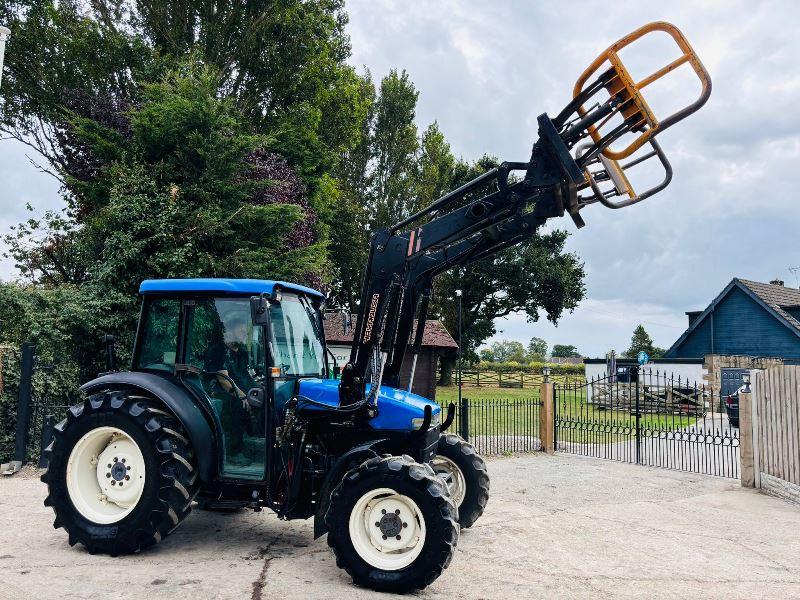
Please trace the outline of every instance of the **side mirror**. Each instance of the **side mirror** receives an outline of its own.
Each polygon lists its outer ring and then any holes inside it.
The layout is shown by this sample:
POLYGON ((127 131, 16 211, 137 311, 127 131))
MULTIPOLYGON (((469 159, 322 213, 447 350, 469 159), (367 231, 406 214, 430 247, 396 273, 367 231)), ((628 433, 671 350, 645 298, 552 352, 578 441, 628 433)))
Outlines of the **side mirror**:
POLYGON ((251 297, 250 301, 252 322, 256 325, 264 325, 268 324, 269 316, 268 310, 269 308, 269 302, 263 294, 261 295, 251 297))

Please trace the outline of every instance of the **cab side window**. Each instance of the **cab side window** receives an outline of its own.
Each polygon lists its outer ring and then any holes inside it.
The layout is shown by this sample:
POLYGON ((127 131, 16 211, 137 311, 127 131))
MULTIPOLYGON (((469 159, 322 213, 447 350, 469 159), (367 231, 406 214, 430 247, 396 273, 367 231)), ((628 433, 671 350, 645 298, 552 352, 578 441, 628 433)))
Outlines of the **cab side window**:
POLYGON ((180 312, 180 300, 174 299, 146 299, 143 311, 143 320, 139 343, 133 365, 134 369, 173 371, 175 364, 177 346, 178 324, 180 312))

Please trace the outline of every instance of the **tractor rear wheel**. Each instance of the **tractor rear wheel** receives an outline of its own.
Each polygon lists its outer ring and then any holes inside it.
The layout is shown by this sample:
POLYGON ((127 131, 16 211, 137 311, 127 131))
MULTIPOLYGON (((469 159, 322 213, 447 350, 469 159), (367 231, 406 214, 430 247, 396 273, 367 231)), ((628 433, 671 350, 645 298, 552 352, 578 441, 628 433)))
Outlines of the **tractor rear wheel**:
POLYGON ((187 516, 199 487, 196 463, 187 436, 177 419, 154 398, 123 390, 102 392, 88 397, 83 404, 70 408, 67 418, 54 428, 54 439, 45 452, 49 460, 48 469, 40 479, 49 486, 44 505, 52 507, 56 516, 53 527, 63 527, 67 532, 70 545, 80 543, 91 553, 125 554, 135 552, 154 544, 170 534, 187 516))
POLYGON ((464 529, 472 526, 483 513, 489 498, 490 482, 485 462, 472 445, 459 436, 452 434, 441 434, 437 448, 437 455, 432 461, 433 470, 446 482, 451 495, 459 510, 459 523, 464 529))
POLYGON ((409 455, 370 459, 348 473, 334 490, 326 517, 329 545, 335 554, 337 566, 347 571, 356 584, 378 591, 402 593, 424 588, 438 578, 451 561, 459 536, 457 508, 450 499, 446 487, 429 466, 416 463, 409 455))

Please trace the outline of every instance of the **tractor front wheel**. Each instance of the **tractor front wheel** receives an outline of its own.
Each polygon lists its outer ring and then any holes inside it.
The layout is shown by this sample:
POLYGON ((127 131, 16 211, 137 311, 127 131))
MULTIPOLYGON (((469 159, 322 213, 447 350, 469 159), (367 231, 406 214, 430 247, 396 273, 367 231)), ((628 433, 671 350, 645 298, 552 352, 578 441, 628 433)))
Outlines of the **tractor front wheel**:
POLYGON ((424 588, 438 578, 451 561, 459 537, 458 513, 445 486, 428 465, 419 464, 406 455, 370 459, 348 473, 332 493, 326 521, 329 530, 328 542, 336 557, 337 566, 346 570, 356 584, 378 591, 402 593, 424 588))
POLYGON ((90 396, 83 404, 70 408, 67 418, 54 428, 54 440, 45 452, 49 460, 48 468, 41 479, 49 486, 44 505, 53 507, 56 516, 53 527, 63 527, 67 532, 70 545, 80 543, 91 553, 123 554, 135 552, 156 543, 172 532, 188 514, 199 487, 196 464, 186 434, 177 419, 169 413, 154 399, 118 389, 90 396))
POLYGON ((472 445, 459 436, 452 434, 441 434, 437 448, 437 455, 432 461, 432 468, 445 482, 450 490, 450 494, 459 509, 459 523, 464 529, 472 526, 483 513, 489 498, 489 490, 490 482, 485 462, 472 445))

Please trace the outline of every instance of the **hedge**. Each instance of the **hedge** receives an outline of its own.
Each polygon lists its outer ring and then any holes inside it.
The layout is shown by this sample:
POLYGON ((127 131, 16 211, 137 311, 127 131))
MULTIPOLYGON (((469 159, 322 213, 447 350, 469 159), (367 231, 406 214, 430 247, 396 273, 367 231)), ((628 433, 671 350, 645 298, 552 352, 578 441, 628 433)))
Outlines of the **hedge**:
POLYGON ((537 362, 524 363, 513 361, 499 362, 481 361, 465 369, 466 370, 473 370, 499 372, 505 373, 514 372, 522 372, 536 374, 542 374, 542 370, 545 366, 550 367, 552 374, 569 375, 582 375, 585 371, 585 365, 581 364, 568 364, 537 362))

